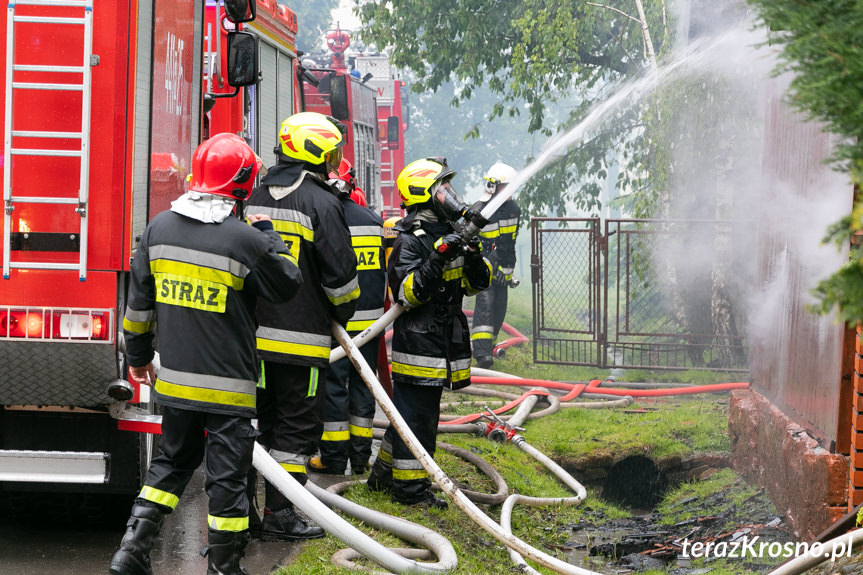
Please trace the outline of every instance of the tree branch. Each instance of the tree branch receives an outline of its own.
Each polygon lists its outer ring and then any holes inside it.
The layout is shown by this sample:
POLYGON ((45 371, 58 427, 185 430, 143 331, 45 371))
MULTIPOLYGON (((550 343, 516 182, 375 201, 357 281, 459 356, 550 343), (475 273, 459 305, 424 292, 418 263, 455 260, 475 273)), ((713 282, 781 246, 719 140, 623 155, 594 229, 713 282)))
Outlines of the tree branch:
POLYGON ((652 67, 655 73, 657 67, 657 63, 653 45, 647 23, 646 17, 643 6, 642 0, 635 0, 636 5, 638 10, 644 39, 648 53, 649 59, 652 67))
POLYGON ((587 5, 608 9, 618 13, 640 24, 643 23, 639 19, 626 13, 621 10, 611 6, 590 2, 586 2, 587 5))
POLYGON ((642 30, 644 48, 652 67, 655 71, 657 67, 656 58, 647 23, 646 18, 641 0, 634 0, 638 9, 640 18, 637 18, 621 10, 611 6, 590 2, 585 3, 591 6, 608 9, 618 13, 638 23, 642 30))

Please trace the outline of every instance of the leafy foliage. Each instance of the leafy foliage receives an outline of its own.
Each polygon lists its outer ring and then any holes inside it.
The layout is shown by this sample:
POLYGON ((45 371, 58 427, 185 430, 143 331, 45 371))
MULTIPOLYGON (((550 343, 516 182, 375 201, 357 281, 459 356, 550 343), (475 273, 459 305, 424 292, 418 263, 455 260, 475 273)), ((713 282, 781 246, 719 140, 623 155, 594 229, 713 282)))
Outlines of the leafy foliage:
MULTIPOLYGON (((763 23, 772 31, 770 42, 781 47, 781 61, 775 73, 793 72, 788 99, 791 105, 811 118, 824 122, 829 131, 841 137, 832 160, 837 168, 848 171, 855 186, 859 186, 863 177, 863 51, 863 4, 852 0, 821 2, 790 0, 748 0, 756 8, 763 23)), ((856 248, 851 254, 850 261, 832 276, 819 284, 814 293, 821 302, 812 309, 826 314, 838 306, 841 319, 860 322, 863 316, 863 254, 856 248)), ((854 234, 863 230, 863 209, 857 207, 850 216, 829 229, 827 239, 841 245, 847 245, 854 234)))
MULTIPOLYGON (((528 132, 551 136, 558 125, 563 129, 576 122, 591 105, 605 96, 603 87, 642 71, 646 66, 642 25, 624 11, 634 10, 632 3, 615 0, 592 3, 563 3, 546 0, 463 0, 458 2, 401 0, 387 3, 361 2, 358 11, 364 24, 363 41, 391 48, 392 61, 398 68, 410 70, 417 76, 412 88, 415 93, 433 92, 452 82, 457 88, 452 101, 455 107, 466 102, 485 86, 496 99, 490 106, 486 121, 519 117, 525 112, 528 132), (575 100, 568 119, 557 119, 558 108, 575 100)), ((591 211, 599 206, 598 199, 606 178, 617 162, 615 152, 633 137, 631 130, 639 124, 637 114, 628 114, 577 149, 565 153, 525 187, 522 196, 527 214, 562 214, 573 207, 591 211)), ((667 44, 669 24, 666 20, 664 0, 645 0, 646 17, 657 52, 667 44)), ((461 123, 464 132, 477 136, 480 124, 470 121, 461 123)), ((511 144, 529 160, 532 155, 520 141, 511 144)))

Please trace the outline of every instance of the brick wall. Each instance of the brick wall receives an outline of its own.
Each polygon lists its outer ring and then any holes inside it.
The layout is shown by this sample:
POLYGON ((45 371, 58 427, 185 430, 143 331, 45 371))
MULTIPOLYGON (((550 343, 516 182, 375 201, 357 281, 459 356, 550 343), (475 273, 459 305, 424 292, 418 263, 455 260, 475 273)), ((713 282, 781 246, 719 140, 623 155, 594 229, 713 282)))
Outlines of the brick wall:
MULTIPOLYGON (((762 395, 752 390, 735 390, 731 396, 729 427, 733 468, 751 483, 765 489, 778 512, 785 516, 796 536, 802 540, 811 540, 848 511, 848 484, 858 479, 863 483, 863 478, 849 474, 848 460, 841 454, 832 454, 806 432, 805 428, 793 421, 762 395)), ((859 448, 863 457, 863 423, 862 421, 859 448)), ((859 474, 863 476, 863 461, 859 474)), ((863 415, 863 402, 860 406, 863 415)))

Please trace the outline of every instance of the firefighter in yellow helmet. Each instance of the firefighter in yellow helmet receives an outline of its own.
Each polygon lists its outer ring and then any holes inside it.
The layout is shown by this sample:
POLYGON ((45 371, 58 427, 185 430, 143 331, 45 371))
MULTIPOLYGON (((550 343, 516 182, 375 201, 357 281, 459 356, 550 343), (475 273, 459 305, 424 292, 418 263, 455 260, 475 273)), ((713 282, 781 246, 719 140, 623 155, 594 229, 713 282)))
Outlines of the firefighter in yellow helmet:
MULTIPOLYGON (((471 353, 468 324, 462 309, 462 297, 474 295, 489 286, 491 278, 490 264, 482 255, 478 237, 465 240, 454 229, 468 209, 456 193, 451 181, 455 175, 443 158, 428 158, 410 163, 399 175, 397 183, 407 214, 395 227, 400 231, 388 263, 388 282, 394 297, 408 309, 394 321, 392 348, 393 402, 425 449, 434 455, 443 385, 457 390, 470 384, 471 353)), ((391 426, 386 432, 367 484, 371 490, 391 490, 393 501, 403 504, 445 508, 448 503, 432 495, 430 478, 391 426)))
MULTIPOLYGON (((304 112, 289 117, 282 123, 275 152, 279 161, 268 170, 248 201, 248 210, 268 215, 303 272, 304 285, 288 306, 261 302, 258 309, 257 348, 264 362, 263 378, 258 391, 258 411, 260 440, 277 462, 303 485, 307 479, 306 462, 316 453, 323 428, 322 399, 331 346, 331 320, 344 324, 353 316, 360 291, 357 276, 357 261, 338 192, 328 182, 330 172, 337 171, 342 160, 343 128, 336 120, 314 112, 304 112)), ((320 537, 325 534, 322 528, 308 525, 296 514, 290 501, 272 485, 267 482, 264 514, 261 525, 255 522, 256 514, 251 515, 253 534, 268 540, 297 540, 320 537)))
POLYGON ((131 378, 140 384, 154 385, 155 399, 162 407, 162 433, 158 456, 152 460, 143 488, 135 501, 120 548, 114 555, 109 568, 112 575, 151 575, 149 552, 165 514, 172 512, 196 468, 206 458, 206 490, 209 497, 208 573, 239 575, 247 572, 238 565, 248 540, 249 520, 246 480, 252 461, 256 391, 259 369, 255 345, 255 307, 259 297, 282 302, 290 300, 302 282, 300 271, 266 215, 249 215, 250 226, 231 216, 237 202, 249 196, 261 163, 243 139, 233 134, 219 134, 204 142, 194 153, 189 191, 172 203, 171 209, 155 216, 144 230, 130 267, 130 284, 123 326, 131 378), (162 365, 157 378, 152 363, 157 338, 162 365))
MULTIPOLYGON (((494 276, 491 287, 477 296, 472 325, 472 336, 473 354, 479 368, 490 368, 493 364, 493 353, 494 343, 505 319, 508 301, 508 289, 514 285, 513 274, 516 261, 516 240, 520 222, 521 210, 517 203, 511 198, 502 203, 479 233, 484 251, 492 265, 494 276)), ((510 183, 516 174, 516 170, 505 163, 495 162, 485 174, 486 185, 481 201, 487 203, 510 183)))

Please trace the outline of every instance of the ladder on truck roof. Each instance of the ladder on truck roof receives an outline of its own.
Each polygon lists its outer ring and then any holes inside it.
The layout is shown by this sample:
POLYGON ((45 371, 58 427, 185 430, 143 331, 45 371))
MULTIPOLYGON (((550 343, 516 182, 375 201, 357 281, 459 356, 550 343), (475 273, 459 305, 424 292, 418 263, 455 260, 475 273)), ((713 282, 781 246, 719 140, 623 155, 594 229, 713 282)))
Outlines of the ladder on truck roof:
POLYGON ((87 262, 89 163, 90 118, 91 110, 91 77, 93 28, 92 18, 93 0, 15 0, 9 3, 7 16, 5 105, 4 166, 3 196, 4 204, 3 261, 3 278, 10 279, 10 268, 25 269, 77 269, 81 282, 86 279, 87 262), (11 261, 11 216, 16 204, 71 204, 80 218, 79 258, 77 263, 40 262, 36 261, 11 261), (13 125, 13 95, 20 90, 78 91, 82 93, 81 128, 79 132, 16 130, 13 125), (77 197, 13 196, 12 167, 12 156, 71 156, 80 158, 80 176, 77 197), (15 28, 17 23, 35 23, 45 26, 83 26, 84 38, 83 57, 80 63, 69 65, 39 65, 20 63, 15 54, 15 28), (17 137, 80 140, 80 150, 42 148, 14 148, 11 141, 17 137), (82 74, 82 83, 30 82, 16 82, 13 75, 17 71, 44 73, 69 73, 82 74), (16 15, 16 7, 23 6, 78 7, 83 8, 83 15, 73 17, 16 15))

